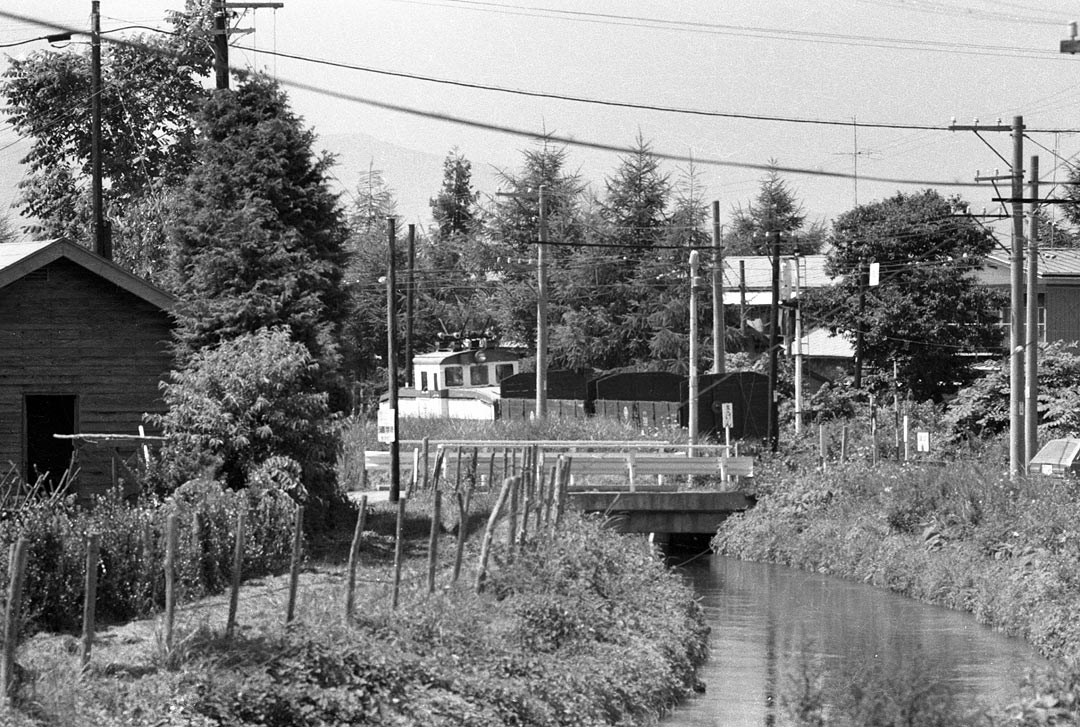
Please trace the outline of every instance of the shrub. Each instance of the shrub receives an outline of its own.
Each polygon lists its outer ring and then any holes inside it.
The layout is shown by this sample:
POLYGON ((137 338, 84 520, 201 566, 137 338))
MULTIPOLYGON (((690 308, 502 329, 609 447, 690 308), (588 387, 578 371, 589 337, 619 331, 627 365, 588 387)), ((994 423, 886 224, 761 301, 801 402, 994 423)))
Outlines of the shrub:
MULTIPOLYGON (((97 616, 104 621, 118 621, 149 615, 164 602, 163 564, 167 515, 177 512, 179 533, 178 572, 182 599, 194 598, 223 590, 231 577, 235 524, 240 509, 246 510, 246 542, 243 573, 251 577, 284 570, 291 555, 291 530, 295 505, 285 493, 268 489, 233 492, 212 481, 196 481, 180 487, 170 501, 125 502, 117 490, 97 499, 89 509, 82 509, 70 498, 58 506, 46 503, 27 507, 19 527, 0 531, 0 547, 5 552, 20 535, 29 538, 30 547, 23 602, 28 628, 71 632, 81 628, 81 620, 87 534, 100 534, 97 616)), ((7 557, 0 558, 0 582, 7 583, 7 557)))
MULTIPOLYGON (((323 502, 338 502, 333 467, 337 446, 334 418, 330 411, 327 393, 314 390, 318 365, 305 345, 292 341, 287 328, 263 329, 197 352, 185 369, 171 373, 172 382, 164 385, 164 395, 169 411, 153 419, 164 431, 167 440, 162 452, 162 481, 168 491, 184 482, 207 473, 234 488, 244 487, 254 472, 265 476, 268 459, 285 456, 299 464, 306 493, 323 502)), ((304 496, 298 487, 295 494, 304 496)))

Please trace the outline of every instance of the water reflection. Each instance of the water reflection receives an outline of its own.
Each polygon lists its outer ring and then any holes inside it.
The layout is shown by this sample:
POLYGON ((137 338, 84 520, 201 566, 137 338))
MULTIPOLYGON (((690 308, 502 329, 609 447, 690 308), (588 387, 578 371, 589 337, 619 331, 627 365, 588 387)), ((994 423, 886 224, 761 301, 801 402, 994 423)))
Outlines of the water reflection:
POLYGON ((961 700, 1002 703, 1012 700, 1026 671, 1047 665, 1024 642, 1003 637, 961 613, 926 605, 868 586, 786 568, 712 556, 695 560, 682 569, 701 597, 711 626, 710 661, 700 674, 708 692, 693 699, 664 722, 671 725, 767 726, 786 722, 780 702, 790 693, 801 670, 808 664, 832 674, 852 674, 862 670, 898 671, 919 669, 948 684, 949 690, 961 700))

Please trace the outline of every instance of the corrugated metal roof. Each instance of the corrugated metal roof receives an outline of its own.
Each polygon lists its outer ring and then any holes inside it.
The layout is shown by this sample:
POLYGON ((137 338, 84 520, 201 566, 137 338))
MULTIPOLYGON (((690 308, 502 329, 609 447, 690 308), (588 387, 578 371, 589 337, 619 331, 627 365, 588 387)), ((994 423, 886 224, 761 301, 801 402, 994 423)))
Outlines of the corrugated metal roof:
MULTIPOLYGON (((1047 277, 1080 277, 1080 249, 1068 248, 1046 248, 1039 251, 1038 275, 1042 278, 1047 277)), ((992 284, 1001 280, 1001 275, 1007 275, 1010 267, 1010 260, 1003 254, 999 253, 987 257, 984 269, 978 273, 979 280, 992 284)))
POLYGON ((41 241, 4 243, 0 245, 0 288, 9 285, 30 273, 61 258, 68 260, 109 281, 124 290, 164 310, 171 310, 177 301, 173 296, 88 249, 62 239, 41 241))

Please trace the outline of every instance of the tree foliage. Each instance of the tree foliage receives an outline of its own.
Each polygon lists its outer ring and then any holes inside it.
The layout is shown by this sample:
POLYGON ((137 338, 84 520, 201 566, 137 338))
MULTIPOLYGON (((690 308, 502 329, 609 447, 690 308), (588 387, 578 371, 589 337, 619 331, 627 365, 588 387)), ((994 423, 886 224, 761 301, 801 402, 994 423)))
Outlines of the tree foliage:
POLYGON ((214 92, 200 112, 194 165, 176 198, 171 232, 173 285, 179 300, 176 334, 178 357, 183 364, 200 350, 266 327, 287 326, 294 340, 306 346, 320 366, 325 385, 331 386, 338 369, 339 328, 347 307, 342 285, 347 229, 335 194, 329 191, 326 174, 333 159, 313 152, 314 136, 290 109, 284 94, 273 81, 255 75, 242 82, 235 91, 214 92))
POLYGON ((477 194, 472 185, 472 164, 455 147, 445 158, 443 168, 444 174, 442 186, 437 196, 430 200, 432 215, 437 229, 439 242, 443 242, 457 235, 472 235, 480 221, 477 206, 477 194))
MULTIPOLYGON (((164 219, 160 209, 165 190, 181 181, 191 167, 194 138, 194 116, 205 95, 198 77, 208 68, 209 52, 203 27, 205 14, 201 3, 189 2, 186 11, 172 17, 179 34, 167 37, 136 35, 103 44, 101 105, 103 193, 106 217, 114 220, 114 248, 118 261, 137 267, 136 261, 161 258, 158 252, 143 253, 140 247, 161 242, 164 219)), ((34 220, 34 233, 43 237, 63 237, 88 245, 91 238, 91 65, 88 47, 79 45, 60 50, 37 51, 22 59, 11 59, 1 84, 8 111, 8 119, 19 134, 31 141, 19 201, 23 215, 34 220)))
POLYGON ((825 232, 821 224, 813 224, 807 227, 807 216, 801 203, 777 170, 772 169, 762 178, 757 196, 744 207, 740 205, 734 209, 732 229, 725 238, 726 253, 734 255, 770 255, 769 243, 766 239, 766 233, 776 232, 780 234, 781 254, 815 254, 820 249, 825 232))
POLYGON ((163 389, 168 412, 155 418, 167 437, 162 454, 170 489, 197 475, 208 473, 234 488, 245 487, 252 476, 265 476, 268 465, 287 472, 289 459, 299 464, 307 494, 323 500, 335 498, 333 469, 336 441, 327 392, 318 390, 319 364, 305 345, 294 341, 287 326, 248 332, 195 352, 185 368, 171 373, 171 381, 163 389))
POLYGON ((991 234, 966 217, 959 215, 960 201, 943 197, 933 189, 909 194, 899 194, 882 201, 860 206, 836 218, 825 270, 839 282, 807 300, 807 324, 823 326, 855 342, 859 328, 863 328, 863 359, 885 379, 891 379, 893 362, 898 365, 900 382, 916 399, 940 398, 972 378, 971 354, 1001 350, 1000 295, 977 283, 972 275, 995 244, 991 234), (868 266, 876 262, 881 267, 880 284, 871 288, 867 284, 868 266), (860 310, 860 292, 865 292, 865 310, 860 310))

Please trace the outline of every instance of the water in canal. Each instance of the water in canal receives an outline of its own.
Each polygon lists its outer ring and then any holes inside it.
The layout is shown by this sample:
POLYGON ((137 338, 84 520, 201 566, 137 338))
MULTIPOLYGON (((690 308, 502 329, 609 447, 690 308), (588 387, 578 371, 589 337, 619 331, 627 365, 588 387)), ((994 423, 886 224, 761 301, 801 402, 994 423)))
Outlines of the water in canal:
POLYGON ((672 727, 706 726, 733 727, 770 725, 786 723, 781 694, 792 692, 793 681, 807 663, 837 674, 878 667, 885 671, 901 662, 928 671, 950 684, 951 692, 962 698, 1003 705, 1013 699, 1026 670, 1045 668, 1046 662, 1020 640, 1006 638, 961 613, 923 604, 870 586, 772 565, 751 563, 715 556, 699 557, 681 568, 701 597, 711 627, 710 660, 699 673, 707 692, 688 701, 663 722, 672 727))

